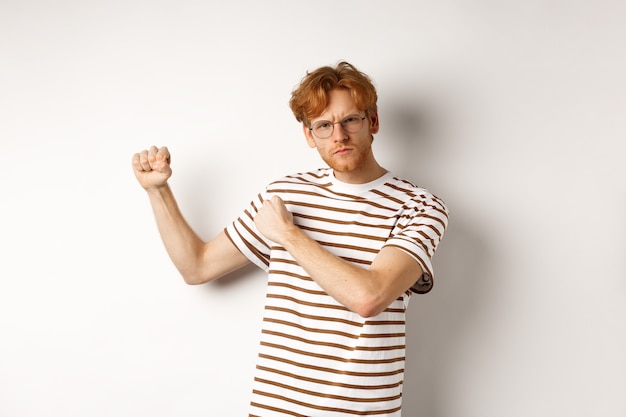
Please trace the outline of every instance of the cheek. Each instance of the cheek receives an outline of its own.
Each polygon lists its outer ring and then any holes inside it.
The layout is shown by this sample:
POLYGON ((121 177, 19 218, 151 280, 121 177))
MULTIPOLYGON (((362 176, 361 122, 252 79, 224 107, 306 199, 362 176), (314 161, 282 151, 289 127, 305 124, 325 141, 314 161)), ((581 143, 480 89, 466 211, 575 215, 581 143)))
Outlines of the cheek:
POLYGON ((316 148, 320 153, 325 147, 325 146, 324 142, 320 141, 316 141, 315 139, 311 138, 307 138, 307 144, 308 144, 310 148, 316 148))
POLYGON ((327 147, 323 145, 318 145, 316 148, 320 156, 326 161, 330 159, 332 159, 333 156, 331 150, 327 147))

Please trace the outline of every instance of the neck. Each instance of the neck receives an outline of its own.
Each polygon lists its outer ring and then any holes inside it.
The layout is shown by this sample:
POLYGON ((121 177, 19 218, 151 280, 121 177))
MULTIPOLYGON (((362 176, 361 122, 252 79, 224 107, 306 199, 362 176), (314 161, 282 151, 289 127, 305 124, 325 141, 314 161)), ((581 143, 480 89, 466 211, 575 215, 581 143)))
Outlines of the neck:
POLYGON ((339 171, 336 169, 333 170, 335 178, 342 182, 352 184, 364 184, 375 180, 387 173, 387 170, 379 165, 376 161, 374 161, 370 166, 361 168, 356 170, 346 171, 339 171))

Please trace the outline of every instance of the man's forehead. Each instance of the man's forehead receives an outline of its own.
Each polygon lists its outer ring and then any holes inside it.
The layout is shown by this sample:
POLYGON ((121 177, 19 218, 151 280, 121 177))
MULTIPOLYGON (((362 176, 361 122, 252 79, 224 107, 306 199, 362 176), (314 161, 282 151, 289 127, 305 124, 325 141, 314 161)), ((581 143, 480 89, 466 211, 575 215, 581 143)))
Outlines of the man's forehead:
POLYGON ((328 94, 329 101, 327 106, 321 114, 311 120, 322 120, 341 119, 349 115, 359 113, 364 110, 359 110, 349 91, 345 89, 333 89, 328 94))

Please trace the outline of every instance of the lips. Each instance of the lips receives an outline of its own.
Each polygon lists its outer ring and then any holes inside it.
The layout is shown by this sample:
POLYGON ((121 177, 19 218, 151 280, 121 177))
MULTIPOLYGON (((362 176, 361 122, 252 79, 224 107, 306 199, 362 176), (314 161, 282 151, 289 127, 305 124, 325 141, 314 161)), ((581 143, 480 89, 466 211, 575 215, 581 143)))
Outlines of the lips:
POLYGON ((351 149, 353 148, 349 148, 345 147, 347 148, 341 148, 334 152, 335 155, 343 155, 348 153, 353 150, 351 149))

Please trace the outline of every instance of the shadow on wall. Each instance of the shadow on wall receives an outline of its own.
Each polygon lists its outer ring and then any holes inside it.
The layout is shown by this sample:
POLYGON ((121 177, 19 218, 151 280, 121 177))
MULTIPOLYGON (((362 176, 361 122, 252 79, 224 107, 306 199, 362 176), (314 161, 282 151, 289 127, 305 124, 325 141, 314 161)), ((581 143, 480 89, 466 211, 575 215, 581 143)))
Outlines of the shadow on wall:
POLYGON ((408 417, 445 417, 446 404, 450 404, 455 399, 447 398, 450 389, 445 385, 450 383, 456 371, 451 368, 460 362, 456 356, 462 346, 478 310, 485 283, 481 272, 487 255, 487 248, 473 230, 469 229, 457 213, 456 217, 452 217, 445 237, 435 257, 434 266, 436 276, 435 285, 431 293, 412 297, 407 316, 407 349, 406 378, 404 387, 403 414, 408 417))
POLYGON ((451 391, 447 385, 456 371, 450 368, 459 363, 455 356, 464 343, 466 333, 480 306, 480 298, 485 292, 484 272, 488 256, 488 248, 479 231, 473 230, 471 226, 474 222, 454 207, 455 197, 446 193, 446 186, 453 174, 446 166, 446 155, 455 142, 455 131, 444 128, 453 116, 447 106, 424 106, 412 100, 400 100, 392 103, 385 120, 385 127, 389 129, 386 139, 393 148, 395 165, 391 169, 399 175, 427 188, 446 202, 450 211, 450 221, 445 235, 434 258, 435 284, 432 293, 412 296, 407 315, 407 357, 403 401, 403 417, 442 417, 446 415, 447 405, 455 400, 445 396, 451 391))

